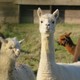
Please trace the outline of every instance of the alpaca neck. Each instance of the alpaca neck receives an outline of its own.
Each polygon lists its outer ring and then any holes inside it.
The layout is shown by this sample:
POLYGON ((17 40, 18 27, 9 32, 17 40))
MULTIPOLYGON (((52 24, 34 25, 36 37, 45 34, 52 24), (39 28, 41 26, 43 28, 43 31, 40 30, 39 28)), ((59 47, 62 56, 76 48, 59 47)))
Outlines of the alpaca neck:
POLYGON ((55 80, 55 69, 56 67, 54 55, 54 48, 53 39, 53 35, 50 35, 48 36, 44 34, 41 34, 41 54, 39 66, 37 77, 37 80, 55 80), (53 69, 54 69, 54 70, 53 71, 53 69))
POLYGON ((47 36, 46 34, 42 34, 41 37, 41 60, 43 58, 44 59, 45 57, 46 60, 50 60, 51 64, 53 62, 55 62, 54 55, 54 47, 53 40, 54 42, 53 37, 53 35, 51 35, 47 36))
POLYGON ((74 55, 75 47, 77 45, 75 45, 70 37, 67 38, 68 41, 65 45, 66 50, 73 55, 74 55))
POLYGON ((13 77, 12 75, 15 65, 14 66, 15 62, 14 61, 10 59, 7 55, 4 55, 0 54, 0 80, 13 80, 12 76, 13 77))
POLYGON ((72 46, 76 46, 75 45, 70 37, 68 39, 68 45, 72 47, 72 46))
POLYGON ((70 45, 66 45, 65 47, 67 51, 73 55, 74 55, 75 49, 75 45, 71 45, 70 47, 70 45))

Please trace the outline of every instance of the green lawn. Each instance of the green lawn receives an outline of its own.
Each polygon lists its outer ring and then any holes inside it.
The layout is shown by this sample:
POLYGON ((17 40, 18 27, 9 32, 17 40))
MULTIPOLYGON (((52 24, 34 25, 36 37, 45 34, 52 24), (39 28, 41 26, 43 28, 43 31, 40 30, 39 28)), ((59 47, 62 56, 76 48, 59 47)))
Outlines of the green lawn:
MULTIPOLYGON (((3 34, 7 37, 16 37, 14 36, 18 37, 19 40, 24 38, 26 40, 21 44, 22 50, 24 53, 21 54, 17 61, 20 63, 24 63, 27 64, 35 71, 37 70, 39 61, 40 53, 40 34, 38 28, 38 24, 6 24, 8 25, 3 25, 0 27, 0 29, 1 27, 0 32, 5 33, 3 34)), ((55 31, 55 40, 57 40, 59 35, 64 33, 67 32, 72 32, 71 37, 75 44, 76 44, 77 41, 80 35, 80 25, 66 24, 57 24, 55 31)), ((55 49, 56 49, 55 53, 55 57, 57 62, 67 62, 65 63, 69 62, 73 62, 72 61, 73 56, 68 53, 64 48, 65 47, 59 46, 55 41, 55 49)))

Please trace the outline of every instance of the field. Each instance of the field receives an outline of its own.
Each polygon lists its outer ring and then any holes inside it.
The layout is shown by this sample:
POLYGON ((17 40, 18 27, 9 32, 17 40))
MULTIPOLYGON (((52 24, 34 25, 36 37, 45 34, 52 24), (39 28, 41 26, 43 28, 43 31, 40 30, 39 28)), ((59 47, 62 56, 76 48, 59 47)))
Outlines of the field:
MULTIPOLYGON (((40 34, 38 28, 38 24, 4 24, 6 25, 1 25, 0 28, 0 32, 1 32, 7 37, 16 37, 20 40, 24 38, 25 39, 23 43, 21 44, 22 52, 17 61, 17 62, 22 64, 24 63, 29 65, 33 70, 35 72, 37 71, 40 55, 40 34)), ((64 48, 64 47, 61 46, 56 43, 57 38, 58 40, 59 35, 64 33, 67 32, 72 32, 71 37, 74 43, 76 44, 78 39, 80 35, 80 25, 76 24, 57 24, 55 31, 55 47, 56 51, 55 52, 55 56, 56 62, 63 62, 67 63, 67 62, 71 63, 73 58, 73 56, 68 53, 64 48)))

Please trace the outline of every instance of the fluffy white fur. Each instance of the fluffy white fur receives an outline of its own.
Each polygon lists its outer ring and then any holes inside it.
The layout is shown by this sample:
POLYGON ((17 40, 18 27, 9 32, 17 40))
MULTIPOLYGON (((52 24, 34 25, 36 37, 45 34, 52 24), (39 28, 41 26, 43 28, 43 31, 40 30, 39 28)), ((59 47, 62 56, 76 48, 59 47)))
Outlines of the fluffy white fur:
POLYGON ((63 63, 57 63, 55 62, 55 58, 54 43, 54 36, 56 21, 59 15, 59 11, 58 9, 53 12, 53 14, 43 14, 41 9, 39 8, 38 7, 37 14, 38 12, 39 22, 39 28, 41 35, 41 53, 39 67, 38 69, 37 80, 80 80, 80 62, 72 63, 67 63, 69 64, 63 63))
POLYGON ((10 38, 4 39, 0 37, 1 44, 2 42, 0 53, 1 51, 0 56, 0 80, 35 80, 35 77, 33 71, 26 65, 16 64, 16 58, 19 56, 20 52, 20 46, 19 41, 15 38, 11 39, 13 38, 10 38))

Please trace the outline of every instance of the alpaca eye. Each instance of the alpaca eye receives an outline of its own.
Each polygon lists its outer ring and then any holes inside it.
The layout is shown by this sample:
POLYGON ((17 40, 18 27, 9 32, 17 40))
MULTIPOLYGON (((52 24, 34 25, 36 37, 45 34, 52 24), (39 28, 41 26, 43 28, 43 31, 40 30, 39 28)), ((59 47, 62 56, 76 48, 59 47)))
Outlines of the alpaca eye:
POLYGON ((12 45, 11 47, 10 45, 9 49, 13 49, 12 45))
POLYGON ((54 21, 51 22, 54 24, 54 21))
POLYGON ((40 22, 43 23, 43 21, 40 22))
POLYGON ((66 39, 62 39, 60 40, 64 40, 66 39))

